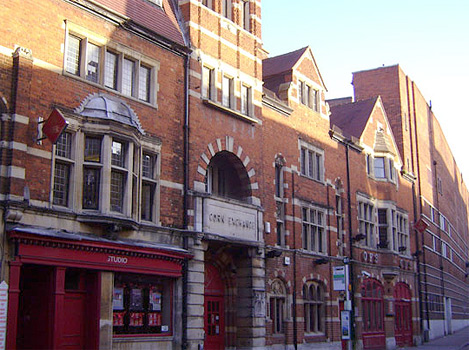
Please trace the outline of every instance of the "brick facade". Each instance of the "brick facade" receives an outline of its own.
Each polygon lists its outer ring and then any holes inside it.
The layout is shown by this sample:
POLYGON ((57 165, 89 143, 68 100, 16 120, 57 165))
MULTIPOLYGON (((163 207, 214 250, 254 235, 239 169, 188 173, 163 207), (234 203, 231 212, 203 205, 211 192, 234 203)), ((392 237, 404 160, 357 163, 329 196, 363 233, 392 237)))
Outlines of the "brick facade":
POLYGON ((349 310, 354 321, 352 338, 356 348, 394 348, 458 330, 469 320, 466 301, 468 252, 467 189, 437 120, 413 81, 397 65, 354 73, 355 97, 326 101, 326 87, 310 46, 270 58, 261 43, 261 1, 175 0, 21 1, 13 0, 3 7, 0 52, 1 170, 0 189, 4 225, 1 276, 10 286, 7 339, 7 348, 28 348, 28 339, 37 339, 36 346, 59 348, 71 325, 63 321, 70 289, 70 275, 79 271, 90 322, 78 348, 125 349, 137 346, 143 349, 343 349, 341 311, 349 310), (69 121, 70 153, 60 153, 66 142, 53 145, 46 139, 39 141, 42 122, 56 108, 69 121), (44 307, 32 314, 36 327, 28 327, 26 306, 35 304, 29 290, 36 289, 44 307), (351 283, 342 289, 333 273, 347 264, 351 283), (71 69, 73 39, 78 41, 77 70, 71 69), (90 157, 89 144, 101 139, 99 156, 90 157), (133 310, 132 292, 149 299, 133 310), (429 225, 423 234, 413 228, 420 217, 429 225), (93 198, 92 185, 97 173, 99 190, 93 198), (60 182, 67 183, 65 199, 60 197, 60 182), (126 157, 119 166, 113 163, 122 153, 126 157), (129 76, 123 71, 131 66, 136 70, 129 76), (91 59, 93 49, 100 52, 98 59, 91 59), (34 274, 51 283, 40 283, 34 274))

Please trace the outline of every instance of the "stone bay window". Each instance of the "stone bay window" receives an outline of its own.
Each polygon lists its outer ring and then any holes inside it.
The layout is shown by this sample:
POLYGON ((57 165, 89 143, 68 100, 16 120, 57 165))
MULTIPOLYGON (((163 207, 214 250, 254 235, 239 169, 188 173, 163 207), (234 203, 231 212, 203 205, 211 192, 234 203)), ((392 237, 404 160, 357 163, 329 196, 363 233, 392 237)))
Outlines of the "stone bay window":
POLYGON ((136 221, 143 220, 157 223, 158 216, 157 207, 160 141, 145 136, 136 115, 124 102, 106 95, 92 95, 74 113, 69 115, 70 127, 60 137, 55 147, 54 158, 54 169, 52 193, 52 202, 54 206, 88 215, 93 214, 122 217, 136 221))

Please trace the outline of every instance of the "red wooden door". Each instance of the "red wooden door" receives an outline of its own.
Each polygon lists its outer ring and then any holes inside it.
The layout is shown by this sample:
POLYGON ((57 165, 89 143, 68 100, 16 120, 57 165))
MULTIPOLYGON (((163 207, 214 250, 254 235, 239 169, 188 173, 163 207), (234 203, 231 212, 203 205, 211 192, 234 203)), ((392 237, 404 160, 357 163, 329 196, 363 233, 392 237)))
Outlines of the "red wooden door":
POLYGON ((71 292, 67 291, 65 292, 64 307, 64 320, 66 320, 63 326, 61 349, 75 350, 85 349, 85 319, 86 297, 86 292, 76 291, 71 292))
POLYGON ((407 346, 412 345, 412 322, 411 299, 411 293, 409 288, 406 284, 402 283, 398 283, 395 288, 394 292, 395 308, 395 334, 396 344, 399 346, 407 346))
POLYGON ((361 290, 362 298, 362 313, 363 311, 362 335, 363 345, 364 349, 385 349, 386 344, 385 340, 384 321, 383 290, 381 283, 373 279, 368 279, 363 282, 361 290))
POLYGON ((205 270, 205 284, 204 307, 204 323, 205 335, 204 350, 225 350, 224 315, 224 284, 217 269, 211 265, 206 265, 205 270))

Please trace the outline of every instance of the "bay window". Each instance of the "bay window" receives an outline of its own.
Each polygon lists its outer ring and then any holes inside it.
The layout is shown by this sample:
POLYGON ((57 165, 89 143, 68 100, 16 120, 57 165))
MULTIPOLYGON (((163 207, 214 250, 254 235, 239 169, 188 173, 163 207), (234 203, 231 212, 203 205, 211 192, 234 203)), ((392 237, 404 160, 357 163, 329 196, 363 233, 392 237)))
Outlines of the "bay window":
MULTIPOLYGON (((141 220, 156 223, 158 219, 159 161, 159 153, 161 145, 157 139, 145 137, 126 128, 120 128, 116 123, 104 132, 101 123, 102 119, 96 119, 94 123, 83 124, 80 118, 75 115, 75 119, 66 131, 59 138, 55 146, 53 168, 51 199, 53 205, 69 209, 78 213, 92 210, 93 215, 119 216, 137 221, 141 220)), ((138 121, 132 121, 119 115, 120 121, 133 125, 139 125, 138 121)), ((95 99, 91 103, 94 113, 98 104, 95 99)), ((103 106, 112 106, 113 101, 109 100, 103 106)), ((103 95, 98 95, 97 99, 102 99, 103 95)), ((87 121, 93 120, 89 116, 87 121)))

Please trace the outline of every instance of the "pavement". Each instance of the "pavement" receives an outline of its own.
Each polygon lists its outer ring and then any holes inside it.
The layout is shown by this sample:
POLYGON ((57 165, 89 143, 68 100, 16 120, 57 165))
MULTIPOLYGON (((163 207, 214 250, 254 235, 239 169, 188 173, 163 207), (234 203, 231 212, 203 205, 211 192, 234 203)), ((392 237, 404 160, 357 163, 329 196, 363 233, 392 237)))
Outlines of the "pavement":
POLYGON ((421 345, 413 347, 409 347, 399 348, 403 350, 406 349, 435 350, 469 350, 469 326, 452 333, 453 334, 431 340, 421 345))

